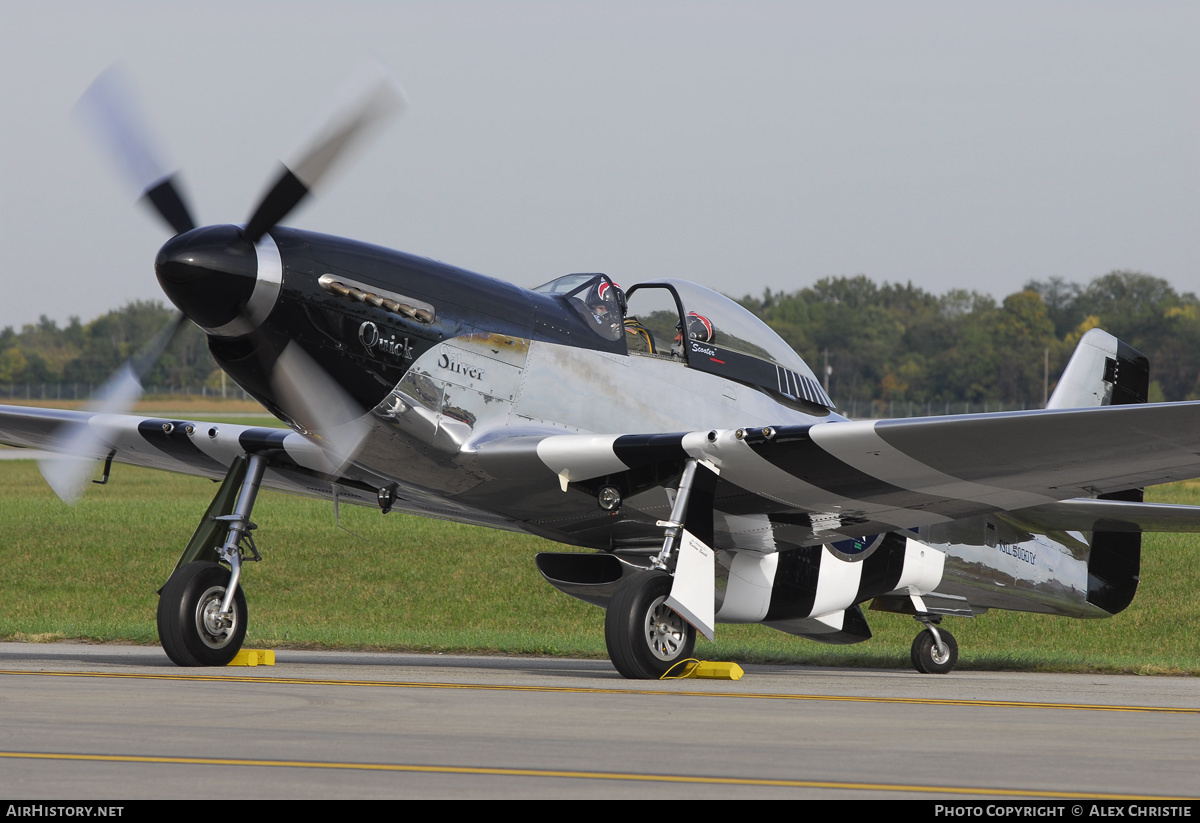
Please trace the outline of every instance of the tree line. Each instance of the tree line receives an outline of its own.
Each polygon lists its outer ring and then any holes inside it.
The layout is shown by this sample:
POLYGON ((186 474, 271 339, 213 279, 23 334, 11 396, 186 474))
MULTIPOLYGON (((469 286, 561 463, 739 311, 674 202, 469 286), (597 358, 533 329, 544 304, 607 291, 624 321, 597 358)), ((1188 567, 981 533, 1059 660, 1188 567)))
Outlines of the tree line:
POLYGON ((1101 327, 1148 355, 1151 364, 1151 401, 1200 399, 1200 302, 1193 293, 1178 294, 1166 280, 1139 272, 1114 271, 1083 285, 1056 278, 1029 281, 1022 290, 1000 300, 976 291, 952 290, 938 296, 909 284, 877 284, 866 276, 824 278, 810 287, 791 293, 765 292, 761 299, 747 296, 740 302, 771 325, 821 376, 828 357, 830 394, 839 404, 905 402, 924 404, 1001 402, 1039 408, 1047 388, 1050 392, 1081 336, 1091 328, 1101 327))
MULTIPOLYGON (((83 324, 78 317, 71 317, 65 326, 60 328, 55 321, 43 315, 36 324, 29 324, 16 331, 10 326, 0 331, 0 384, 44 384, 61 383, 99 386, 167 324, 175 313, 157 301, 135 301, 83 324)), ((186 324, 159 361, 146 377, 145 384, 172 388, 197 387, 213 378, 219 386, 219 370, 209 354, 204 334, 192 324, 186 324)))
MULTIPOLYGON (((1177 293, 1165 280, 1140 272, 1114 271, 1084 285, 1055 278, 1031 281, 1001 301, 978 291, 952 290, 938 296, 910 284, 878 284, 866 276, 828 277, 793 293, 767 291, 760 297, 744 296, 739 302, 772 326, 822 377, 828 362, 830 394, 840 406, 897 403, 927 404, 1000 402, 1032 408, 1041 405, 1083 333, 1098 325, 1141 351, 1151 359, 1151 400, 1200 399, 1200 301, 1193 293, 1177 293)), ((137 301, 85 323, 73 316, 63 328, 43 315, 36 324, 0 330, 0 384, 77 383, 99 385, 167 323, 173 312, 159 302, 137 301)), ((189 323, 146 379, 146 384, 176 389, 219 384, 220 375, 199 329, 189 323)))

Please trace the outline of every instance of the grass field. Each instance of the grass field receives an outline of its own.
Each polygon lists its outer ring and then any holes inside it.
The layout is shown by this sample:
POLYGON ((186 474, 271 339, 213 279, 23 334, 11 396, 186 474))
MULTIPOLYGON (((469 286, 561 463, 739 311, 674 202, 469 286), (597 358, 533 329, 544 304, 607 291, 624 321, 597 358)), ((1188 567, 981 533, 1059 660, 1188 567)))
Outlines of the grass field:
MULTIPOLYGON (((604 657, 603 611, 554 591, 535 571, 533 554, 563 547, 537 538, 352 507, 341 508, 342 530, 334 526, 332 505, 263 491, 253 514, 264 562, 246 565, 243 578, 250 611, 248 646, 450 651, 604 657)), ((92 487, 78 505, 68 508, 50 492, 31 460, 0 461, 0 638, 26 640, 78 639, 156 644, 156 596, 217 487, 211 481, 116 465, 110 485, 92 487)), ((1200 535, 1148 535, 1143 543, 1142 583, 1132 607, 1113 619, 1084 621, 1004 612, 946 622, 961 646, 960 668, 1200 674, 1200 597, 1200 535)), ((918 628, 911 618, 868 611, 874 639, 852 647, 828 647, 758 626, 717 626, 717 643, 698 642, 697 654, 708 659, 908 668, 909 646, 918 628)), ((1200 505, 1200 482, 1150 489, 1149 500, 1200 505)), ((255 414, 255 409, 188 409, 190 416, 227 420, 255 414)))

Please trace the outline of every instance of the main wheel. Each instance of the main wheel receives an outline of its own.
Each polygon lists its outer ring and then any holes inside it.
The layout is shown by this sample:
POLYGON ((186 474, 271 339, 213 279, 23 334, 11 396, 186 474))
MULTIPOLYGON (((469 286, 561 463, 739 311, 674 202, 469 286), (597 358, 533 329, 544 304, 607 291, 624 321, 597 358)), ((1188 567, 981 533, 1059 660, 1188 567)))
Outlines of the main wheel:
POLYGON ((240 584, 234 594, 232 614, 223 619, 219 612, 231 575, 229 570, 215 562, 193 562, 184 565, 175 571, 161 591, 157 615, 157 623, 161 645, 171 660, 181 666, 219 666, 228 664, 241 648, 246 632, 248 614, 245 596, 240 584))
POLYGON ((608 607, 605 623, 605 639, 611 661, 619 673, 628 679, 658 679, 675 664, 692 656, 695 643, 695 629, 665 604, 672 585, 672 578, 663 571, 647 571, 631 576, 618 588, 608 607))
POLYGON ((919 673, 936 674, 944 674, 950 672, 954 667, 958 659, 958 645, 952 634, 946 630, 939 627, 938 632, 947 649, 945 654, 939 653, 932 633, 928 630, 924 630, 914 639, 911 650, 911 659, 914 667, 919 673))

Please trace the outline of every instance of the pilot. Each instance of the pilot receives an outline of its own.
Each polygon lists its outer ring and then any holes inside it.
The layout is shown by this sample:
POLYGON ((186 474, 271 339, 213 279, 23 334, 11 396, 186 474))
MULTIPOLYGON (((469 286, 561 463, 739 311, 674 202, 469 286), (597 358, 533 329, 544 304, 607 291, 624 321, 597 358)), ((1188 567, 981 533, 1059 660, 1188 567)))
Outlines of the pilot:
POLYGON ((624 301, 620 299, 623 295, 619 286, 606 280, 602 280, 594 289, 590 290, 589 305, 598 318, 606 318, 610 312, 623 314, 620 307, 624 301))
MULTIPOLYGON (((706 317, 695 312, 688 312, 685 318, 688 339, 703 343, 713 342, 714 334, 712 324, 706 317)), ((676 334, 672 348, 672 355, 683 357, 683 344, 684 322, 676 324, 676 334)))
POLYGON ((585 301, 597 325, 609 339, 621 339, 625 302, 623 293, 619 286, 606 280, 602 280, 595 287, 589 290, 585 301))
POLYGON ((656 345, 653 334, 650 329, 643 325, 637 316, 627 316, 624 325, 627 336, 626 340, 630 351, 645 352, 651 354, 657 354, 656 345))

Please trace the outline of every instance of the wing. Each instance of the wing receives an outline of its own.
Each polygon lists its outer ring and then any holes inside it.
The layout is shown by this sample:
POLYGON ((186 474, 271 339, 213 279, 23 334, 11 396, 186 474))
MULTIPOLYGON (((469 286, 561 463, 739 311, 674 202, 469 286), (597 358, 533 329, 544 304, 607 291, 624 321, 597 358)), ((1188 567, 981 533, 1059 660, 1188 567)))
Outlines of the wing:
POLYGON ((1099 495, 1200 476, 1200 403, 1173 403, 857 422, 843 421, 794 426, 655 435, 608 436, 558 435, 536 441, 537 458, 565 484, 642 471, 692 457, 720 474, 714 507, 737 516, 763 516, 808 532, 810 542, 933 525, 976 516, 1013 512, 1037 531, 1092 528, 1100 521, 1121 521, 1123 530, 1200 531, 1200 508, 1156 506, 1089 499, 1099 495))
MULTIPOLYGON (((223 479, 235 458, 246 453, 261 453, 269 458, 262 485, 282 492, 373 507, 381 506, 381 490, 393 492, 387 509, 505 529, 514 527, 507 519, 396 482, 395 478, 381 476, 355 464, 343 465, 336 474, 329 469, 340 462, 317 442, 289 430, 167 418, 98 414, 80 411, 0 406, 0 443, 64 454, 64 438, 60 433, 84 424, 95 430, 94 452, 81 458, 112 461, 215 479, 223 479)), ((81 459, 77 454, 63 459, 81 459)))
POLYGON ((247 452, 271 451, 275 482, 266 484, 285 491, 328 496, 329 479, 321 481, 324 490, 317 488, 321 467, 328 465, 327 458, 320 446, 288 430, 175 419, 99 414, 89 412, 9 406, 0 406, 0 443, 63 454, 65 446, 62 432, 84 424, 98 435, 92 442, 93 453, 83 455, 65 455, 64 459, 104 459, 111 455, 116 462, 218 479, 223 478, 234 458, 247 452))

